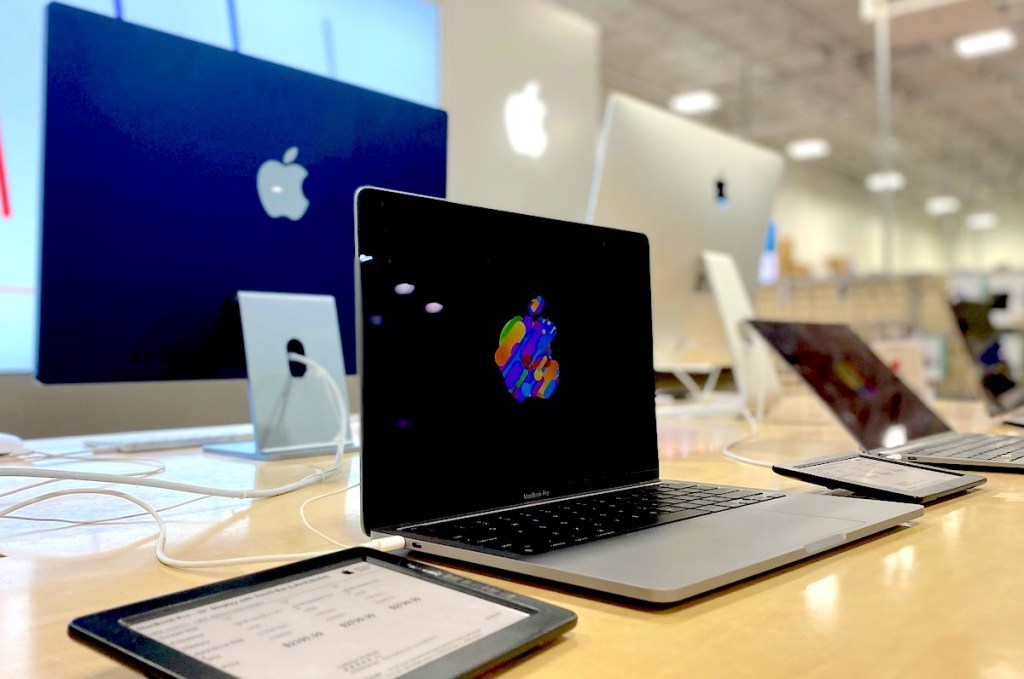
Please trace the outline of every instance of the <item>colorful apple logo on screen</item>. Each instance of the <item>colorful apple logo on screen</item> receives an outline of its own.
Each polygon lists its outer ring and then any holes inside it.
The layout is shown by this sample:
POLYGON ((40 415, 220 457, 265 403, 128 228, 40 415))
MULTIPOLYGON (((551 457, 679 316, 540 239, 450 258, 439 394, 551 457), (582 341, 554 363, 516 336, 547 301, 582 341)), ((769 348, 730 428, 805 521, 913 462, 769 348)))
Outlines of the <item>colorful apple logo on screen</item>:
POLYGON ((281 160, 271 159, 261 164, 257 176, 257 192, 263 208, 270 217, 275 218, 283 216, 294 221, 301 219, 308 209, 309 202, 303 192, 302 185, 308 174, 306 168, 295 162, 299 151, 297 147, 289 147, 281 160))
POLYGON ((519 402, 531 397, 547 399, 554 393, 559 381, 559 363, 551 357, 551 343, 557 333, 557 328, 549 319, 537 315, 543 310, 545 302, 541 296, 537 296, 529 304, 527 316, 517 316, 508 321, 500 333, 499 346, 495 353, 495 360, 504 379, 507 390, 519 402))
POLYGON ((540 84, 531 80, 525 84, 522 90, 509 95, 504 105, 504 123, 509 142, 516 153, 533 158, 540 158, 544 153, 548 144, 548 135, 544 127, 544 121, 547 114, 547 107, 540 97, 540 84))

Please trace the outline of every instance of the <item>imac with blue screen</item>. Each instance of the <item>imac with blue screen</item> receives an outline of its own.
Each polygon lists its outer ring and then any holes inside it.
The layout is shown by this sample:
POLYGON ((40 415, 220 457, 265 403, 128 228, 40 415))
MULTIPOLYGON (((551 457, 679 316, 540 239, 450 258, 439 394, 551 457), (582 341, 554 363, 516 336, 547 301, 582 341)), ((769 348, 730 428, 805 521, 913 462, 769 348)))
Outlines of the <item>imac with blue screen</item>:
POLYGON ((48 8, 47 77, 37 379, 45 383, 88 383, 245 377, 245 364, 236 297, 239 290, 333 295, 337 305, 346 373, 356 374, 353 198, 356 187, 367 184, 441 197, 445 196, 447 117, 443 111, 154 30, 56 4, 48 8))

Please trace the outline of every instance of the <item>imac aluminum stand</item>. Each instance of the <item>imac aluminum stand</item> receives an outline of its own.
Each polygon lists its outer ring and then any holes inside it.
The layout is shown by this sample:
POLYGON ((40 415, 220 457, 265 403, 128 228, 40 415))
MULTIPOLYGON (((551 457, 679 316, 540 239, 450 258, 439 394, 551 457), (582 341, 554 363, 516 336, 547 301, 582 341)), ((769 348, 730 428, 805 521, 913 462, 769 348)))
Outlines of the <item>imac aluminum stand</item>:
POLYGON ((204 447, 205 451, 264 460, 271 460, 336 453, 341 416, 346 418, 346 450, 357 448, 348 422, 349 410, 342 350, 335 300, 332 296, 239 291, 238 295, 247 370, 250 413, 255 435, 254 441, 210 444, 204 447), (342 402, 338 405, 331 395, 330 386, 305 364, 288 358, 291 353, 304 355, 326 370, 337 384, 342 402))

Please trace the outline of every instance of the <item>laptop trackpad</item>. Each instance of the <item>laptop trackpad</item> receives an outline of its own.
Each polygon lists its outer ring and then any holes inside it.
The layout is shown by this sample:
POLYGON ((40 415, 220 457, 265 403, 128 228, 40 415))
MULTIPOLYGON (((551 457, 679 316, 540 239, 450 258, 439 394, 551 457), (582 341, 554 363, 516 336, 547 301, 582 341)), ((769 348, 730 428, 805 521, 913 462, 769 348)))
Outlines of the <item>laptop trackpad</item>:
POLYGON ((674 588, 685 582, 695 583, 720 578, 725 574, 749 571, 754 572, 792 561, 841 544, 847 540, 846 535, 863 527, 864 521, 804 514, 799 506, 792 506, 793 511, 761 509, 728 512, 714 516, 714 520, 686 520, 643 531, 541 555, 529 560, 538 564, 549 563, 573 570, 582 575, 625 581, 654 588, 674 588))

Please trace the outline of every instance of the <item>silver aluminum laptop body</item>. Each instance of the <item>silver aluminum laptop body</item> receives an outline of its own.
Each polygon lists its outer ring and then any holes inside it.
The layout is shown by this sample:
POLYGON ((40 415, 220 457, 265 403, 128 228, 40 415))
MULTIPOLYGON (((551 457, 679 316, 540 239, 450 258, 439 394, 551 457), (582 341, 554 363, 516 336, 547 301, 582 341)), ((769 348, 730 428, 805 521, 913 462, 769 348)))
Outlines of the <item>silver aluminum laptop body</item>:
POLYGON ((767 503, 677 522, 529 557, 512 558, 419 540, 410 541, 413 549, 424 553, 609 594, 654 603, 671 603, 681 601, 829 550, 899 525, 923 514, 921 505, 885 502, 807 493, 792 493, 767 503))
POLYGON ((807 323, 757 319, 749 322, 801 377, 830 409, 839 421, 866 451, 889 455, 899 455, 913 462, 968 468, 1024 471, 1024 438, 982 433, 957 433, 873 353, 867 343, 848 326, 841 324, 807 323))
POLYGON ((652 361, 648 243, 643 234, 498 211, 365 187, 356 196, 357 248, 360 263, 362 412, 361 494, 363 529, 370 535, 402 534, 415 551, 614 596, 658 603, 676 602, 897 526, 921 514, 919 505, 810 494, 779 494, 768 501, 531 555, 520 555, 419 537, 413 528, 455 517, 472 520, 511 506, 538 510, 560 499, 601 496, 610 489, 656 483, 659 478, 652 361), (520 372, 519 358, 531 369, 520 372))

